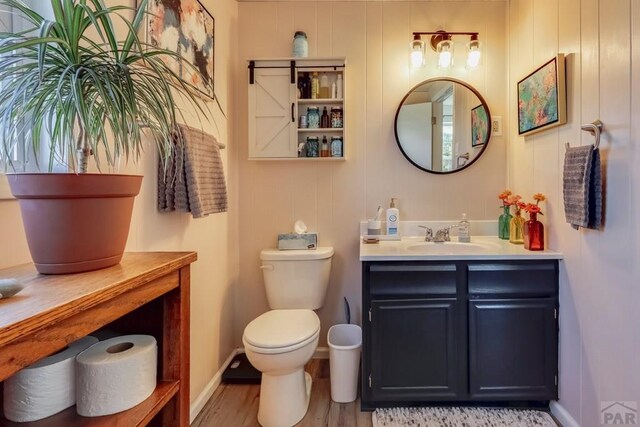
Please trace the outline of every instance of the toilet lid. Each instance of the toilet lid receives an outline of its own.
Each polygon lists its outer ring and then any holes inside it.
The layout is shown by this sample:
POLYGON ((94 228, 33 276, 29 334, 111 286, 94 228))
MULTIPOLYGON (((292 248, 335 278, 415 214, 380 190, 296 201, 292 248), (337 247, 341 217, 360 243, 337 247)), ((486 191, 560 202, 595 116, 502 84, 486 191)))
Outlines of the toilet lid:
POLYGON ((261 315, 249 323, 244 332, 244 337, 248 343, 254 346, 264 348, 276 348, 287 347, 305 341, 314 335, 320 328, 320 321, 317 315, 312 310, 304 309, 290 309, 285 310, 272 310, 261 315))

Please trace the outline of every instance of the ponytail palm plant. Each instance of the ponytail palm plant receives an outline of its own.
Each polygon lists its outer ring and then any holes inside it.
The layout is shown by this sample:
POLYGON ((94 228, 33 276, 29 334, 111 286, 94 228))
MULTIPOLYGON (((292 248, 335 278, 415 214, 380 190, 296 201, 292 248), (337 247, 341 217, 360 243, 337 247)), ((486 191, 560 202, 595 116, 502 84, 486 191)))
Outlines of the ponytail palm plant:
POLYGON ((177 53, 146 44, 139 35, 146 13, 148 0, 141 0, 137 9, 125 6, 105 6, 105 0, 50 0, 54 18, 49 20, 37 13, 21 0, 0 0, 0 9, 21 17, 28 27, 20 31, 0 32, 0 146, 6 159, 16 146, 19 135, 23 135, 34 153, 40 153, 41 135, 47 134, 49 142, 49 170, 57 157, 78 173, 86 173, 88 159, 93 153, 98 169, 103 161, 113 167, 120 158, 137 160, 142 151, 144 134, 147 129, 165 159, 173 153, 173 133, 179 113, 175 98, 178 93, 200 112, 207 114, 195 97, 196 89, 173 71, 171 64, 182 59, 177 53), (114 20, 126 24, 125 37, 118 37, 114 20), (133 14, 133 20, 128 20, 125 16, 133 14))

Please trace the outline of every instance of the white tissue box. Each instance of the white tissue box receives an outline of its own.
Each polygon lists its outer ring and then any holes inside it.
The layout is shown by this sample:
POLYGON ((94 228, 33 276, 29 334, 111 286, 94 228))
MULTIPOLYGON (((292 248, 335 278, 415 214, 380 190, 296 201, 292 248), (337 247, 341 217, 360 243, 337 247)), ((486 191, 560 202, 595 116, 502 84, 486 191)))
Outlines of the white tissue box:
POLYGON ((283 234, 278 234, 278 250, 292 250, 309 249, 307 250, 317 249, 317 240, 318 238, 317 233, 304 233, 300 234, 292 233, 287 233, 283 234))

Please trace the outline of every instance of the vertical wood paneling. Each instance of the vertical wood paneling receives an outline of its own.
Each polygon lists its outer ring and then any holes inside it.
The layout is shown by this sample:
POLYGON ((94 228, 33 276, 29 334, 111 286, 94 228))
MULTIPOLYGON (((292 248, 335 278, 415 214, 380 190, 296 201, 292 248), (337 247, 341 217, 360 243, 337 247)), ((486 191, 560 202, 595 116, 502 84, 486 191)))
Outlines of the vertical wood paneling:
MULTIPOLYGON (((308 33, 311 56, 346 56, 348 64, 346 87, 348 98, 346 109, 347 132, 345 138, 346 161, 333 163, 295 162, 259 162, 246 160, 246 83, 244 79, 238 83, 237 133, 239 146, 240 212, 240 276, 238 282, 238 312, 235 332, 238 342, 247 323, 267 308, 258 257, 260 249, 274 245, 276 233, 289 230, 294 220, 303 219, 311 230, 319 231, 320 245, 332 245, 336 250, 326 304, 319 312, 323 327, 321 345, 325 345, 326 328, 343 320, 342 296, 348 296, 356 319, 360 314, 360 264, 358 260, 358 222, 372 215, 379 203, 386 207, 391 196, 400 198, 401 217, 406 220, 455 219, 465 210, 472 219, 496 218, 495 195, 504 185, 506 178, 505 147, 497 142, 478 164, 460 174, 440 176, 425 173, 410 165, 397 148, 393 131, 395 113, 400 100, 413 83, 441 74, 432 66, 410 76, 408 66, 408 46, 412 29, 434 30, 439 27, 455 30, 479 29, 490 49, 485 55, 486 65, 479 72, 469 72, 459 65, 451 75, 473 83, 487 98, 491 109, 506 118, 506 55, 496 50, 505 45, 505 2, 386 2, 368 1, 274 2, 240 2, 240 59, 289 56, 292 31, 303 30, 308 33)), ((460 39, 458 56, 462 59, 464 39, 460 39)))
MULTIPOLYGON (((640 205, 637 186, 639 176, 636 165, 640 158, 637 147, 638 87, 638 28, 640 20, 637 3, 632 0, 544 0, 534 2, 532 44, 534 63, 541 62, 556 42, 559 51, 567 54, 568 122, 562 127, 539 134, 531 139, 534 152, 532 174, 520 164, 522 152, 513 147, 509 168, 512 182, 521 183, 533 182, 551 197, 546 204, 547 233, 551 236, 551 246, 565 253, 565 262, 561 272, 561 326, 560 402, 582 426, 599 426, 600 402, 610 400, 638 400, 640 393, 637 356, 640 334, 631 326, 638 323, 637 307, 640 295, 637 284, 639 275, 637 210, 640 205), (565 223, 562 205, 562 167, 565 141, 574 144, 593 144, 593 136, 579 130, 580 125, 598 118, 603 121, 607 130, 601 143, 605 189, 606 222, 603 229, 574 231, 565 223)), ((511 0, 511 36, 517 36, 518 49, 510 49, 510 70, 518 70, 527 58, 521 36, 528 33, 529 0, 511 0)), ((512 84, 519 76, 511 75, 512 84)))
POLYGON ((580 20, 581 0, 558 0, 558 21, 563 24, 558 26, 558 50, 565 54, 567 98, 567 124, 558 129, 559 140, 556 148, 558 161, 557 166, 556 199, 545 202, 547 230, 552 247, 562 247, 566 262, 561 263, 560 276, 561 276, 560 299, 563 320, 560 324, 560 335, 562 339, 559 364, 560 396, 563 406, 579 420, 581 396, 580 378, 582 359, 582 343, 580 331, 578 297, 581 293, 582 273, 580 266, 580 235, 565 225, 562 185, 562 176, 566 142, 576 145, 580 145, 581 93, 581 48, 580 41, 581 25, 580 20))

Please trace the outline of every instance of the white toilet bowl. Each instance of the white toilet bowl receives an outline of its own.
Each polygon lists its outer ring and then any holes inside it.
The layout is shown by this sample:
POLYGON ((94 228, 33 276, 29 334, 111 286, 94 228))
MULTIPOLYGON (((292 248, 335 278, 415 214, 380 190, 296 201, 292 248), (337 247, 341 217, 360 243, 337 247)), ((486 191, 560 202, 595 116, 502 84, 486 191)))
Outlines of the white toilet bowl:
POLYGON ((252 365, 262 373, 258 421, 264 427, 291 427, 302 419, 307 411, 311 389, 311 376, 304 371, 304 366, 311 358, 317 346, 320 330, 320 322, 318 317, 311 309, 281 309, 267 312, 250 322, 243 333, 243 343, 248 358, 252 365))

